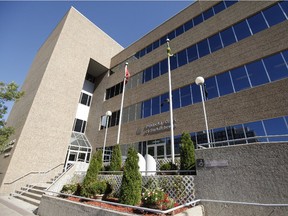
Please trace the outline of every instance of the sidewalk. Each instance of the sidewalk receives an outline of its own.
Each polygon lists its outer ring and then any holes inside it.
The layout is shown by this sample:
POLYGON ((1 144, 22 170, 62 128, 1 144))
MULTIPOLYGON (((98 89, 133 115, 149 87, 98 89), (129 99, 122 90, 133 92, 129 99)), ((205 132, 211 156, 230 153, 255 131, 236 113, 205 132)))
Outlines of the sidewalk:
POLYGON ((30 204, 23 201, 10 196, 0 196, 0 216, 34 216, 36 215, 32 212, 38 208, 35 206, 30 204))

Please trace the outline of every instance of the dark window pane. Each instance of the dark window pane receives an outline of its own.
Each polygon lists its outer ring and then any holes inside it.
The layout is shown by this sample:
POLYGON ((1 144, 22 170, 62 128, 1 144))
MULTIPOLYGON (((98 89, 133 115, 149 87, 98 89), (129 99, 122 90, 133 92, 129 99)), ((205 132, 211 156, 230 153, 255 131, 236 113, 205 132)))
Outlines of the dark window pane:
POLYGON ((214 12, 212 8, 209 9, 203 13, 204 20, 206 20, 213 16, 214 14, 214 12))
POLYGON ((119 95, 120 88, 120 84, 119 82, 116 86, 115 84, 115 96, 118 95, 119 95))
POLYGON ((228 139, 227 138, 226 129, 224 128, 215 128, 217 129, 213 129, 212 132, 212 138, 214 142, 224 141, 228 139))
POLYGON ((93 97, 89 96, 88 97, 88 101, 86 105, 89 106, 90 106, 91 102, 91 98, 93 97))
POLYGON ((145 75, 144 76, 145 82, 147 82, 151 80, 152 78, 152 71, 150 66, 149 68, 147 68, 144 72, 145 75))
POLYGON ((217 4, 218 5, 213 6, 215 14, 216 14, 224 10, 226 7, 223 1, 217 4))
POLYGON ((176 109, 180 107, 180 96, 179 89, 175 89, 177 90, 173 90, 172 93, 173 108, 174 109, 176 109))
POLYGON ((247 139, 248 138, 251 138, 249 139, 248 139, 248 143, 261 142, 267 142, 267 139, 265 138, 257 138, 256 137, 265 136, 266 136, 263 126, 261 121, 259 121, 257 122, 248 123, 244 124, 244 128, 246 135, 247 139), (255 137, 252 140, 251 137, 255 137))
POLYGON ((250 27, 253 33, 253 34, 257 34, 256 33, 265 29, 268 27, 261 12, 247 19, 250 27))
POLYGON ((236 39, 232 29, 232 27, 229 28, 221 32, 220 33, 224 47, 225 47, 237 41, 236 40, 236 39))
POLYGON ((111 89, 110 92, 110 98, 114 97, 115 93, 114 95, 115 91, 115 86, 114 86, 109 89, 111 89))
POLYGON ((181 107, 187 106, 192 104, 191 96, 191 92, 190 85, 183 87, 180 89, 181 103, 181 107))
POLYGON ((193 18, 194 26, 198 25, 199 23, 203 22, 203 19, 202 14, 198 15, 197 17, 193 18))
POLYGON ((176 29, 176 36, 177 36, 181 35, 184 31, 184 26, 182 25, 180 26, 176 29))
POLYGON ((288 50, 284 51, 282 53, 286 62, 287 65, 288 63, 288 50))
POLYGON ((110 97, 110 88, 106 89, 106 99, 107 101, 110 97))
POLYGON ((262 84, 267 83, 269 82, 266 71, 265 70, 261 60, 260 61, 254 62, 246 65, 246 66, 251 83, 252 86, 257 86, 262 84))
POLYGON ((138 52, 134 55, 137 59, 139 59, 140 55, 140 51, 138 52))
POLYGON ((237 92, 247 88, 250 88, 250 86, 246 72, 244 67, 239 67, 241 68, 237 68, 230 71, 231 73, 232 79, 236 93, 237 92))
POLYGON ((198 59, 198 54, 196 45, 194 45, 190 47, 187 49, 188 58, 188 62, 191 62, 197 59, 198 59))
POLYGON ((200 42, 197 44, 198 48, 199 56, 200 58, 210 53, 210 52, 207 39, 204 39, 204 40, 200 42))
POLYGON ((173 70, 177 68, 178 67, 177 64, 177 54, 170 57, 170 69, 173 70))
POLYGON ((144 56, 146 53, 146 49, 145 48, 141 50, 140 53, 140 57, 144 56))
POLYGON ((116 125, 119 125, 119 120, 120 114, 120 110, 118 111, 116 111, 116 125))
POLYGON ((84 133, 85 131, 86 125, 86 121, 83 121, 81 132, 84 133))
POLYGON ((152 98, 152 115, 155 115, 160 113, 160 97, 158 96, 159 97, 152 98))
POLYGON ((155 63, 157 64, 153 65, 153 79, 159 76, 160 75, 159 72, 160 72, 159 69, 159 63, 155 63))
POLYGON ((208 38, 210 47, 211 53, 218 50, 219 49, 223 48, 222 47, 221 39, 220 38, 219 33, 216 34, 208 38))
POLYGON ((218 85, 218 87, 220 95, 221 96, 228 94, 233 93, 233 89, 230 76, 228 72, 221 74, 216 76, 217 81, 218 85))
POLYGON ((169 111, 169 101, 168 103, 169 99, 169 95, 168 93, 164 93, 166 94, 161 95, 161 105, 160 103, 161 107, 161 113, 169 111))
POLYGON ((148 53, 152 51, 152 45, 151 43, 148 47, 147 45, 146 52, 148 53))
POLYGON ((78 132, 82 132, 81 131, 83 120, 77 119, 75 119, 75 122, 74 131, 78 132))
POLYGON ((158 40, 154 42, 153 45, 153 50, 159 47, 159 40, 158 40))
POLYGON ((117 116, 117 112, 112 112, 111 121, 110 127, 111 125, 111 127, 116 125, 117 118, 116 120, 117 116))
POLYGON ((79 103, 86 105, 87 105, 88 99, 88 95, 84 93, 82 93, 81 102, 79 103))
POLYGON ((201 96, 200 87, 198 85, 194 84, 192 86, 192 94, 193 104, 197 103, 202 101, 201 96))
POLYGON ((161 75, 162 75, 168 72, 168 61, 166 57, 165 59, 160 62, 161 75))
POLYGON ((143 114, 144 118, 151 116, 151 100, 146 100, 148 101, 144 101, 144 107, 143 114))
POLYGON ((281 9, 278 4, 275 5, 263 11, 264 16, 266 19, 270 27, 279 23, 285 20, 286 20, 286 19, 281 9))
POLYGON ((186 49, 181 51, 177 54, 179 68, 180 67, 183 65, 187 64, 187 60, 186 49))
POLYGON ((185 32, 192 28, 193 27, 193 23, 192 20, 188 20, 190 21, 187 21, 184 25, 185 32))
POLYGON ((283 78, 288 77, 288 72, 287 67, 283 59, 281 54, 277 54, 264 59, 265 60, 263 60, 271 80, 272 81, 278 80, 283 78))
POLYGON ((168 39, 173 40, 171 39, 175 38, 175 31, 174 30, 168 34, 168 39))
POLYGON ((204 87, 203 91, 204 89, 203 93, 205 97, 206 96, 207 99, 211 99, 216 97, 220 97, 219 96, 216 84, 215 77, 212 77, 208 79, 205 81, 206 87, 206 91, 204 87))
POLYGON ((223 1, 225 2, 227 8, 236 3, 238 1, 236 0, 227 0, 223 1))
POLYGON ((288 1, 282 1, 281 0, 280 5, 286 14, 287 17, 288 15, 288 1))
POLYGON ((250 36, 251 34, 251 33, 246 20, 243 21, 233 26, 234 30, 235 33, 238 41, 239 41, 245 38, 250 36))
MULTIPOLYGON (((263 120, 264 126, 266 130, 268 136, 271 135, 283 135, 288 134, 288 130, 283 117, 278 118, 265 120, 263 120)), ((269 138, 268 137, 269 141, 286 141, 287 139, 287 137, 281 137, 275 138, 277 137, 271 138, 273 137, 269 138)))
MULTIPOLYGON (((242 144, 246 143, 245 136, 245 132, 242 124, 238 124, 240 125, 235 125, 231 127, 231 131, 233 134, 233 139, 243 139, 245 140, 241 140, 233 142, 233 144, 242 144)), ((231 142, 230 143, 231 145, 231 142)))
POLYGON ((160 40, 160 45, 161 45, 165 44, 167 39, 167 35, 163 36, 160 40))
MULTIPOLYGON (((119 94, 121 94, 123 92, 123 81, 120 83, 120 90, 119 90, 119 94)), ((129 83, 128 86, 131 84, 128 82, 129 83)), ((132 81, 132 80, 131 80, 132 81)), ((132 82, 131 82, 132 83, 132 82)))

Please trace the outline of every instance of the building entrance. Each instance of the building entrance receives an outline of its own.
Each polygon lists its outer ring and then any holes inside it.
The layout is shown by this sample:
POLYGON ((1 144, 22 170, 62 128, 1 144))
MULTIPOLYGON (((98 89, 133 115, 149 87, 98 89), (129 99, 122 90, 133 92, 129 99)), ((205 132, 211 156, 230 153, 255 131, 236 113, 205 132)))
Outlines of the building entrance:
POLYGON ((167 157, 166 152, 166 143, 154 143, 152 144, 148 144, 146 148, 147 148, 146 151, 148 154, 152 156, 156 159, 165 158, 167 157))

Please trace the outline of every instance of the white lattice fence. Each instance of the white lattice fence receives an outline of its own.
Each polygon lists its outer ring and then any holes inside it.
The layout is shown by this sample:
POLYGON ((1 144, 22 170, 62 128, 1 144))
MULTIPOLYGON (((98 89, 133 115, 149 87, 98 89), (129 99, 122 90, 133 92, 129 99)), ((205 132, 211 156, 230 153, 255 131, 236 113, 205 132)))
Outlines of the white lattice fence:
MULTIPOLYGON (((194 194, 194 180, 193 176, 169 175, 157 175, 155 176, 142 176, 142 187, 152 189, 160 188, 178 203, 183 204, 193 201, 195 197, 194 194)), ((119 195, 122 179, 122 175, 98 175, 98 179, 101 181, 106 181, 112 185, 114 190, 114 194, 115 196, 119 195)))

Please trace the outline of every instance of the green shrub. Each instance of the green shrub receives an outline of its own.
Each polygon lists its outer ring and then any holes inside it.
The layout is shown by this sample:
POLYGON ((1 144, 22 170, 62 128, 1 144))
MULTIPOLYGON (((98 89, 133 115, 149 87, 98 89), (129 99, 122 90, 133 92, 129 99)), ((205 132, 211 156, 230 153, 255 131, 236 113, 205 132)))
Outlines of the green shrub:
MULTIPOLYGON (((181 137, 180 157, 180 170, 194 170, 195 168, 195 151, 193 141, 192 141, 189 133, 186 133, 184 132, 181 137)), ((192 173, 190 172, 185 172, 180 174, 182 174, 183 175, 192 173)))
MULTIPOLYGON (((166 171, 173 170, 178 170, 178 169, 177 165, 172 163, 173 162, 168 162, 166 163, 165 163, 160 166, 160 170, 163 171, 168 170, 166 171)), ((175 172, 164 172, 161 174, 167 175, 176 174, 175 172)))
POLYGON ((95 197, 96 195, 100 195, 105 194, 108 188, 108 186, 106 182, 104 181, 96 181, 89 184, 82 188, 81 193, 81 195, 86 197, 91 198, 95 197))
POLYGON ((121 152, 120 145, 116 144, 118 145, 113 146, 113 149, 111 158, 110 167, 110 171, 121 171, 122 165, 122 156, 121 152))
POLYGON ((68 184, 64 185, 61 191, 59 192, 66 194, 74 195, 78 195, 81 193, 79 193, 81 189, 81 187, 78 183, 76 184, 68 184))
POLYGON ((96 181, 97 181, 98 174, 99 172, 102 168, 102 152, 101 150, 97 150, 93 155, 90 162, 89 167, 87 171, 86 175, 83 181, 83 187, 92 183, 96 181))
POLYGON ((140 204, 141 200, 141 191, 142 179, 141 175, 139 171, 138 163, 139 159, 137 153, 135 149, 130 147, 128 150, 128 153, 127 158, 125 162, 122 180, 122 182, 120 190, 120 197, 119 199, 120 203, 131 205, 136 205, 140 204))

